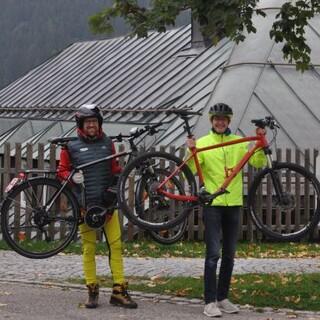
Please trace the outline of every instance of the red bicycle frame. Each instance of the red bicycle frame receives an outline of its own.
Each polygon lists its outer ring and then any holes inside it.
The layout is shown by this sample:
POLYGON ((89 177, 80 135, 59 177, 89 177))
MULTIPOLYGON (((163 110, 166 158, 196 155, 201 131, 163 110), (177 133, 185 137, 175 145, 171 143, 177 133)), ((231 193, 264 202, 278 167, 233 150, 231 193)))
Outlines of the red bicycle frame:
POLYGON ((161 182, 157 189, 157 192, 164 195, 170 199, 188 202, 193 202, 198 201, 198 196, 182 195, 174 194, 166 191, 161 188, 189 161, 193 159, 195 163, 197 173, 199 177, 199 181, 200 185, 203 184, 203 176, 201 168, 199 162, 197 154, 202 152, 241 143, 247 142, 256 141, 255 145, 251 148, 248 151, 232 170, 230 175, 226 178, 221 186, 216 192, 224 192, 236 175, 241 171, 244 166, 249 160, 254 153, 259 149, 263 148, 267 148, 269 144, 264 133, 261 128, 257 128, 257 135, 238 139, 222 143, 216 144, 201 148, 195 148, 197 147, 190 148, 191 154, 183 161, 181 165, 176 168, 165 180, 161 182))

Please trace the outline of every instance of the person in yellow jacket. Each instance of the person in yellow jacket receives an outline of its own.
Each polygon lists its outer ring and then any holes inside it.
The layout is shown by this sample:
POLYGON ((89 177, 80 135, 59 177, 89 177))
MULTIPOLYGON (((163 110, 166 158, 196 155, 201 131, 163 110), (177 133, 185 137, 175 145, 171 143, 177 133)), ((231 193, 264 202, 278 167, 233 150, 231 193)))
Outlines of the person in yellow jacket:
MULTIPOLYGON (((80 225, 80 233, 82 242, 83 260, 83 269, 86 283, 88 290, 88 299, 84 306, 87 308, 95 308, 98 306, 99 290, 99 285, 96 273, 96 263, 95 259, 96 249, 96 227, 99 228, 95 223, 97 216, 94 218, 94 210, 109 208, 107 218, 101 221, 109 251, 109 263, 112 274, 113 282, 113 288, 110 300, 110 304, 127 308, 137 308, 137 303, 132 299, 127 290, 127 282, 125 281, 123 263, 121 240, 121 231, 117 209, 113 211, 112 206, 116 198, 115 193, 111 191, 116 180, 116 176, 122 170, 115 158, 107 162, 103 162, 89 167, 83 170, 83 183, 85 187, 85 208, 83 203, 81 204, 85 219, 85 223, 80 225)), ((81 106, 75 114, 78 139, 69 142, 66 147, 61 150, 58 171, 58 177, 63 180, 67 178, 73 166, 78 166, 105 157, 109 156, 115 153, 115 149, 111 139, 103 132, 102 127, 103 119, 99 109, 95 104, 86 104, 81 106)), ((73 190, 81 202, 81 198, 80 191, 77 184, 73 184, 73 190)))
MULTIPOLYGON (((210 205, 203 206, 203 217, 205 228, 205 236, 206 252, 204 272, 204 293, 205 303, 204 314, 210 317, 217 317, 222 315, 221 311, 228 313, 237 313, 239 308, 228 300, 228 295, 233 268, 240 220, 240 209, 243 204, 243 192, 242 171, 233 180, 227 189, 228 193, 223 194, 214 199, 210 205), (220 241, 222 237, 222 251, 221 264, 219 272, 218 281, 216 276, 217 264, 220 257, 220 252, 221 246, 220 241)), ((199 153, 198 157, 203 175, 205 191, 211 194, 217 191, 225 179, 248 150, 248 143, 240 143, 199 153)), ((217 103, 210 108, 209 116, 212 127, 208 135, 201 137, 196 141, 193 139, 188 139, 186 145, 190 148, 195 146, 199 148, 221 143, 242 138, 231 133, 229 126, 233 113, 232 109, 226 103, 217 103)), ((252 156, 249 163, 256 167, 262 167, 266 165, 266 157, 261 149, 252 156)), ((196 172, 194 160, 190 160, 188 164, 192 171, 196 172)))

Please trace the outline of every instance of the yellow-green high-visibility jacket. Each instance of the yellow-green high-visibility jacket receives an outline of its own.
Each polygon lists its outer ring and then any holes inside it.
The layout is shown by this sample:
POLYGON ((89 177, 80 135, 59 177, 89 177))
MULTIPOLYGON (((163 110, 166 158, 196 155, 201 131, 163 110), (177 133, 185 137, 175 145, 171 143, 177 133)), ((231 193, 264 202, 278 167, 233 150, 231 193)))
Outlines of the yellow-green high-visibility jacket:
MULTIPOLYGON (((197 154, 203 175, 205 188, 209 193, 213 193, 217 191, 231 171, 241 159, 248 150, 248 142, 238 144, 201 152, 197 154)), ((217 197, 213 200, 212 205, 217 206, 243 206, 243 191, 242 170, 231 182, 227 189, 229 192, 217 197)), ((239 136, 231 134, 227 135, 223 134, 216 134, 211 130, 208 135, 202 137, 196 141, 196 147, 200 148, 233 140, 243 138, 239 136)), ((267 162, 264 152, 260 150, 251 157, 249 161, 250 165, 259 168, 265 166, 267 162)), ((196 171, 195 164, 192 158, 188 163, 188 165, 194 174, 196 171)))

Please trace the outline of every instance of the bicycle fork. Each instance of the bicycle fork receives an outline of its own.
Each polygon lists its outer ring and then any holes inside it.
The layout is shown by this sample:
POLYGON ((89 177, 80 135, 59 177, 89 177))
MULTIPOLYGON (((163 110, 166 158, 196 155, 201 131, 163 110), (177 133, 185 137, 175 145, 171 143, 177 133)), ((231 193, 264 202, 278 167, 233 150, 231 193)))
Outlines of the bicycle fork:
POLYGON ((274 188, 276 198, 278 203, 276 204, 287 204, 283 201, 286 199, 282 184, 281 177, 278 172, 274 169, 274 165, 275 163, 272 158, 272 155, 270 154, 266 154, 267 160, 267 167, 271 176, 272 183, 274 188))

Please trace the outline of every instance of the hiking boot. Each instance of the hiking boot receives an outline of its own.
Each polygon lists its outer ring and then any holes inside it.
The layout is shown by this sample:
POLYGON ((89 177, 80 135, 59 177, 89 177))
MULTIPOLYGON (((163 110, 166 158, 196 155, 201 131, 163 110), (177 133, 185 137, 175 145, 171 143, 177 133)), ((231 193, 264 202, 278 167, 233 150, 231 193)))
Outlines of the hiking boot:
POLYGON ((220 317, 222 314, 218 307, 217 306, 216 302, 212 302, 205 305, 204 312, 203 312, 206 316, 211 317, 220 317))
POLYGON ((127 283, 123 284, 114 284, 112 294, 110 300, 110 304, 121 307, 128 308, 132 309, 137 308, 137 303, 133 301, 129 294, 128 295, 127 287, 127 283))
POLYGON ((225 299, 223 300, 218 302, 217 305, 221 311, 222 311, 229 314, 236 313, 237 313, 239 312, 239 308, 228 300, 229 299, 225 299))
POLYGON ((97 284, 89 284, 88 286, 87 284, 88 292, 88 299, 86 303, 85 302, 85 307, 88 308, 95 308, 98 306, 99 290, 99 285, 97 284))

